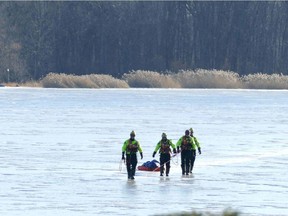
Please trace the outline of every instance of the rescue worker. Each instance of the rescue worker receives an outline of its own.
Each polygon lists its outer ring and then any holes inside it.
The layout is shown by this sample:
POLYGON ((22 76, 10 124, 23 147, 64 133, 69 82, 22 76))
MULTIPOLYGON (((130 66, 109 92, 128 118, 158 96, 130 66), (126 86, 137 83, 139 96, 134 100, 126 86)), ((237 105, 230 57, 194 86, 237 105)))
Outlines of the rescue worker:
POLYGON ((191 136, 190 138, 189 131, 190 130, 186 130, 185 133, 185 135, 181 137, 178 141, 176 145, 177 147, 177 152, 179 153, 181 147, 181 161, 182 175, 189 175, 190 167, 190 163, 191 153, 193 145, 195 145, 194 141, 191 136))
POLYGON ((135 174, 136 170, 137 162, 137 154, 138 150, 141 156, 141 159, 143 159, 143 154, 142 149, 139 143, 135 138, 136 135, 134 131, 133 130, 130 134, 130 139, 126 140, 123 145, 122 148, 122 160, 124 160, 125 162, 125 157, 124 155, 126 151, 126 164, 127 169, 128 179, 134 179, 135 174))
POLYGON ((196 157, 196 147, 198 150, 199 156, 201 153, 201 149, 200 144, 197 139, 193 134, 194 132, 192 128, 190 128, 190 135, 192 138, 195 144, 195 145, 192 146, 192 148, 190 160, 190 172, 191 174, 194 166, 194 164, 196 157))
POLYGON ((167 137, 166 133, 162 133, 162 138, 157 144, 153 153, 152 157, 154 158, 155 156, 157 151, 159 150, 160 158, 160 176, 163 176, 165 163, 166 165, 166 176, 169 176, 170 166, 171 154, 170 156, 171 150, 171 146, 172 148, 174 153, 176 153, 176 149, 174 143, 173 145, 172 141, 167 139, 167 137))

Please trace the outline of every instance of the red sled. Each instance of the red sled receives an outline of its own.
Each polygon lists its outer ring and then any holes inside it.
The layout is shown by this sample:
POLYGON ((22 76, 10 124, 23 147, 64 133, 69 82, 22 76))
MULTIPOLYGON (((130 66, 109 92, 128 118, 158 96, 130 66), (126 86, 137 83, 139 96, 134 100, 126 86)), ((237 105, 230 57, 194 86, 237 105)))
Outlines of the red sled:
POLYGON ((138 166, 138 170, 145 171, 160 171, 160 167, 154 168, 155 169, 144 166, 138 166))

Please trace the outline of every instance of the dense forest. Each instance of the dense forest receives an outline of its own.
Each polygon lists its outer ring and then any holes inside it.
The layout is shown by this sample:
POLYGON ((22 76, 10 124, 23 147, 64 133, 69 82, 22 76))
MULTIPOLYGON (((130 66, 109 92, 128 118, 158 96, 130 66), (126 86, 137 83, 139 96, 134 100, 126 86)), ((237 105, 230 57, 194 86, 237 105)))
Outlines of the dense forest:
POLYGON ((46 76, 49 72, 79 75, 92 74, 108 74, 118 78, 132 70, 148 70, 160 72, 176 72, 182 69, 184 70, 201 68, 233 71, 242 75, 260 72, 269 74, 276 73, 288 74, 288 2, 280 1, 145 1, 26 1, 0 2, 0 81, 10 81, 19 82, 29 79, 37 80, 46 76))

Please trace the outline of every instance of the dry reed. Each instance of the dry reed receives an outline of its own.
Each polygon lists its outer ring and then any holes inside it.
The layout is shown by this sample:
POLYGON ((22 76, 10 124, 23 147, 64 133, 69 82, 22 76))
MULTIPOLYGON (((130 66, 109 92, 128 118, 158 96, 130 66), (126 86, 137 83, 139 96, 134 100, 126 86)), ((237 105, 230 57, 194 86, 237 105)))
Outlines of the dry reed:
POLYGON ((243 77, 242 80, 245 87, 245 88, 252 89, 288 89, 288 76, 286 76, 282 74, 274 74, 270 75, 259 73, 255 74, 251 74, 243 77))
POLYGON ((171 77, 171 75, 166 75, 151 71, 146 71, 136 70, 138 71, 133 71, 129 73, 124 74, 122 77, 128 84, 130 87, 139 88, 180 88, 181 86, 179 82, 171 77))
POLYGON ((182 88, 225 88, 229 89, 234 88, 241 88, 242 84, 240 80, 239 74, 238 74, 234 72, 218 70, 210 70, 198 69, 194 71, 189 70, 185 71, 181 71, 178 73, 173 75, 174 79, 178 80, 181 85, 182 88))
POLYGON ((238 74, 230 71, 197 69, 197 70, 184 70, 177 73, 164 74, 153 71, 138 70, 129 72, 124 74, 121 79, 116 79, 110 75, 96 74, 77 76, 64 74, 50 73, 39 82, 30 81, 20 85, 23 86, 53 88, 127 88, 131 87, 136 88, 214 88, 237 89, 241 88, 254 89, 288 89, 288 75, 276 74, 269 75, 260 73, 247 75, 242 77, 238 74))
POLYGON ((72 75, 63 74, 49 73, 48 75, 41 80, 42 86, 46 88, 127 88, 129 87, 127 83, 125 81, 121 80, 115 78, 110 75, 103 75, 95 74, 78 76, 72 75))

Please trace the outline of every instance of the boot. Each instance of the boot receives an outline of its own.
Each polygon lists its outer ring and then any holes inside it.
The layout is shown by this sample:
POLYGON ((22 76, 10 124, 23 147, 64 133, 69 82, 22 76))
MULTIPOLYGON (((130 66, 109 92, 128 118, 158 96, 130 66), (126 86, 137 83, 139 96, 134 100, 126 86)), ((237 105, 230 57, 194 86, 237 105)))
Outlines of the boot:
POLYGON ((132 169, 131 172, 131 179, 134 179, 135 173, 135 169, 132 169))
POLYGON ((170 167, 167 166, 166 169, 166 175, 168 178, 169 175, 170 167))
POLYGON ((192 174, 193 167, 191 165, 190 168, 190 174, 192 174))
POLYGON ((128 179, 131 179, 131 175, 130 172, 127 172, 128 176, 128 179))
POLYGON ((186 167, 186 172, 185 170, 186 175, 189 175, 190 169, 189 163, 186 167))
POLYGON ((191 159, 190 168, 190 173, 192 173, 194 165, 195 157, 191 159))
POLYGON ((163 164, 160 168, 160 176, 163 176, 164 170, 163 164))
POLYGON ((128 179, 131 179, 132 174, 131 173, 131 169, 128 165, 127 168, 128 179))
POLYGON ((183 175, 185 175, 185 170, 183 164, 181 164, 182 174, 183 175))

